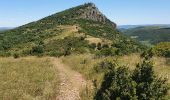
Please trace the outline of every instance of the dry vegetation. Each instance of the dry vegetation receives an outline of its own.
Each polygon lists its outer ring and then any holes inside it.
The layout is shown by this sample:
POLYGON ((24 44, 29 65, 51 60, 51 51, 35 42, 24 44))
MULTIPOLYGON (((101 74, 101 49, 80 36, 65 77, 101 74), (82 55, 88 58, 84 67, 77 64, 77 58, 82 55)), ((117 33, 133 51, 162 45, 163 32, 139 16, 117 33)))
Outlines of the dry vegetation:
MULTIPOLYGON (((55 36, 51 38, 45 40, 45 42, 49 42, 51 40, 64 39, 66 37, 70 36, 74 36, 78 35, 78 26, 74 25, 59 25, 61 26, 56 26, 56 30, 57 29, 61 30, 61 32, 55 36)), ((48 31, 49 31, 49 30, 48 29, 48 31)))
POLYGON ((50 63, 50 59, 46 57, 41 58, 33 57, 26 57, 24 58, 15 59, 13 58, 0 58, 0 100, 34 100, 32 99, 41 100, 45 100, 54 99, 55 96, 56 98, 57 91, 57 87, 56 87, 58 83, 58 79, 55 67, 50 63))
MULTIPOLYGON (((51 61, 49 57, 44 57, 40 58, 36 57, 27 57, 15 59, 10 57, 6 58, 0 58, 0 82, 1 80, 0 87, 0 99, 6 100, 15 99, 29 100, 32 99, 41 100, 45 100, 54 99, 58 93, 60 91, 57 91, 59 80, 56 67, 53 66, 51 61)), ((95 89, 93 85, 95 80, 97 84, 97 88, 100 88, 101 82, 102 82, 104 73, 96 73, 94 70, 98 63, 104 60, 108 60, 116 63, 121 66, 126 65, 132 69, 134 69, 135 65, 142 60, 141 59, 139 55, 140 54, 133 54, 120 57, 102 57, 98 58, 91 54, 83 54, 79 55, 72 55, 64 57, 61 58, 63 62, 73 69, 79 72, 86 77, 88 83, 87 84, 86 88, 82 91, 80 95, 83 100, 87 100, 87 99, 91 100, 93 98, 95 89)), ((168 77, 170 72, 170 59, 161 57, 155 57, 151 60, 153 60, 155 66, 154 69, 157 74, 157 75, 162 76, 168 78, 168 82, 170 83, 170 77, 168 77)))
MULTIPOLYGON (((128 66, 129 68, 133 70, 135 68, 136 64, 142 61, 139 54, 133 54, 120 57, 105 57, 97 58, 93 55, 89 54, 85 54, 81 55, 72 55, 65 57, 62 58, 64 63, 68 64, 73 69, 79 71, 81 73, 89 80, 93 83, 96 79, 97 86, 98 84, 97 88, 99 88, 101 84, 102 78, 103 80, 103 74, 105 73, 99 73, 101 74, 94 72, 94 70, 95 66, 100 62, 104 60, 107 60, 115 62, 119 65, 121 66, 124 65, 128 66)), ((165 58, 155 57, 152 59, 154 64, 154 69, 157 75, 160 76, 167 78, 168 78, 168 83, 170 83, 170 77, 168 77, 170 72, 170 60, 169 58, 165 58)), ((82 96, 84 98, 88 96, 90 96, 89 97, 93 95, 92 91, 94 90, 92 89, 87 88, 83 93, 82 96)))
MULTIPOLYGON (((125 65, 132 69, 134 69, 137 63, 141 62, 141 59, 139 54, 134 54, 128 55, 117 57, 107 57, 95 58, 93 55, 89 54, 84 54, 80 55, 73 55, 65 57, 63 57, 63 62, 69 65, 75 70, 77 70, 82 73, 88 78, 86 79, 91 79, 92 76, 94 76, 90 74, 94 66, 101 61, 104 60, 116 61, 120 66, 125 65)), ((170 76, 170 60, 169 58, 159 57, 155 57, 152 59, 154 63, 154 69, 157 74, 162 76, 166 76, 169 80, 170 83, 170 77, 167 76, 170 76)))
POLYGON ((84 39, 88 41, 89 41, 90 45, 92 43, 98 44, 98 43, 111 45, 112 43, 112 41, 102 38, 99 38, 87 35, 88 36, 84 39))

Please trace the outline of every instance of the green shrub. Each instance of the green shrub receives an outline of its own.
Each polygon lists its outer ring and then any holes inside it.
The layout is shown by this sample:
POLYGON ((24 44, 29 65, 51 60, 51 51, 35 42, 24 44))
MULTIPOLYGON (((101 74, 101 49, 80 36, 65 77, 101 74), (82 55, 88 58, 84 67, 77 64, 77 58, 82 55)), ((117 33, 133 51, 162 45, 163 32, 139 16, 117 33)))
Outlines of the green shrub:
POLYGON ((157 77, 154 73, 153 69, 153 65, 150 61, 144 60, 142 63, 137 65, 135 70, 132 72, 127 68, 129 67, 118 67, 114 64, 103 63, 99 64, 97 70, 100 70, 100 72, 105 72, 104 78, 100 88, 98 89, 95 97, 93 98, 96 100, 152 100, 164 100, 167 95, 169 89, 166 79, 164 79, 157 77), (101 66, 102 64, 102 68, 101 70, 101 66), (107 71, 104 70, 108 69, 107 70, 107 71))
POLYGON ((152 49, 146 50, 142 53, 141 53, 140 57, 147 59, 147 60, 151 58, 155 55, 153 49, 151 48, 152 49))
POLYGON ((32 53, 35 54, 42 54, 44 51, 44 47, 41 45, 36 45, 38 46, 34 46, 32 49, 32 53))
POLYGON ((158 44, 154 47, 153 46, 153 51, 155 55, 159 56, 170 57, 170 42, 162 42, 158 44))
POLYGON ((60 57, 61 55, 61 54, 65 56, 70 55, 72 53, 82 53, 86 52, 86 48, 87 50, 89 46, 88 47, 88 42, 84 40, 81 40, 81 38, 75 37, 67 37, 63 39, 53 40, 52 40, 45 45, 45 50, 44 50, 47 54, 54 53, 51 55, 58 53, 56 54, 58 55, 59 54, 60 57))
POLYGON ((152 62, 144 60, 143 63, 137 65, 135 70, 134 71, 132 75, 132 79, 137 83, 136 90, 136 94, 140 100, 158 99, 164 99, 164 98, 167 94, 169 89, 168 84, 165 82, 168 80, 159 78, 154 74, 153 67, 153 66, 152 62))
MULTIPOLYGON (((109 67, 110 66, 108 71, 105 73, 103 81, 101 87, 97 92, 95 98, 95 100, 118 100, 116 99, 125 100, 133 100, 137 98, 135 89, 136 85, 136 83, 132 80, 130 72, 127 67, 122 67, 116 68, 116 65, 112 64, 109 64, 109 67)), ((108 65, 106 64, 105 65, 106 68, 108 65)))

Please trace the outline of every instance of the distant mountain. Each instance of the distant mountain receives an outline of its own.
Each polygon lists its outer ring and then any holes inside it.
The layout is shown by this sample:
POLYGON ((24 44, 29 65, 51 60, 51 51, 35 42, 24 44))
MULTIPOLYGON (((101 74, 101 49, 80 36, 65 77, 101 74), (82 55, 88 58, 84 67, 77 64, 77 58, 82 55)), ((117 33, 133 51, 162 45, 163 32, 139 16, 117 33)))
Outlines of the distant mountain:
POLYGON ((142 26, 134 28, 121 30, 123 33, 131 37, 132 38, 133 38, 144 43, 155 44, 162 42, 170 42, 170 29, 169 25, 161 25, 157 26, 156 25, 152 26, 142 26))
POLYGON ((13 27, 0 27, 0 31, 5 31, 6 30, 13 29, 13 27))
POLYGON ((104 48, 109 48, 106 53, 111 52, 115 52, 120 55, 125 54, 132 52, 137 52, 144 48, 141 44, 127 37, 120 32, 116 28, 116 24, 108 19, 105 15, 102 14, 96 6, 92 3, 89 3, 82 5, 68 9, 64 11, 54 14, 37 21, 18 27, 9 31, 3 32, 0 35, 0 51, 2 51, 2 54, 9 54, 18 53, 22 55, 35 55, 39 54, 46 55, 57 56, 68 55, 74 53, 85 53, 83 52, 91 53, 100 52, 104 48), (97 48, 100 51, 96 51, 97 48))
POLYGON ((149 26, 147 27, 151 26, 152 27, 153 26, 165 28, 170 27, 170 24, 151 24, 149 25, 120 25, 119 24, 118 29, 127 29, 140 27, 144 27, 149 26))
POLYGON ((135 28, 140 26, 142 25, 120 25, 119 24, 118 29, 124 29, 135 28))

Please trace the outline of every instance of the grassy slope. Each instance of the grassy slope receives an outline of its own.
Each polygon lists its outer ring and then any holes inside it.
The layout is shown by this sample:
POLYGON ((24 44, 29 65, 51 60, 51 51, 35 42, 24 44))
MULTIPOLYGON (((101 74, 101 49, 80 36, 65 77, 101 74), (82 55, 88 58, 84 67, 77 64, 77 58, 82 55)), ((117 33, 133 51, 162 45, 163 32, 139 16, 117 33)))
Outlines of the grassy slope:
MULTIPOLYGON (((84 54, 80 55, 72 55, 65 57, 62 58, 64 63, 68 64, 71 67, 75 70, 77 70, 85 75, 87 79, 92 79, 94 77, 95 79, 95 76, 93 72, 93 67, 98 63, 104 60, 108 60, 113 62, 117 62, 116 63, 121 66, 123 65, 126 65, 133 70, 135 68, 136 64, 142 61, 142 60, 139 55, 140 54, 134 54, 122 56, 112 57, 107 57, 95 58, 94 55, 90 54, 84 54)), ((169 71, 170 65, 170 58, 159 57, 155 57, 152 59, 154 63, 155 68, 154 66, 156 72, 158 72, 158 75, 168 75, 166 74, 170 75, 170 69, 169 71)), ((169 79, 170 80, 170 76, 169 79)), ((170 83, 170 81, 168 82, 170 83)))
POLYGON ((0 58, 0 99, 3 100, 12 100, 17 99, 28 100, 35 99, 37 100, 52 99, 56 96, 57 92, 56 89, 57 91, 58 78, 56 74, 56 70, 52 65, 49 60, 50 59, 45 57, 43 58, 31 57, 27 57, 25 58, 14 59, 12 58, 0 58))
MULTIPOLYGON (((96 80, 97 86, 97 88, 99 88, 101 84, 103 77, 104 73, 102 72, 96 73, 95 70, 95 66, 100 62, 104 60, 108 60, 116 63, 121 66, 123 65, 127 65, 129 68, 133 70, 135 67, 137 63, 141 62, 141 58, 140 58, 139 54, 133 54, 120 57, 121 56, 115 57, 111 57, 95 58, 93 55, 89 54, 84 54, 82 55, 73 55, 65 57, 62 58, 64 63, 68 64, 71 67, 75 70, 79 71, 81 73, 89 80, 93 82, 95 80, 96 80)), ((170 76, 170 59, 168 58, 155 57, 152 59, 154 63, 154 69, 157 75, 162 76, 168 78, 168 83, 170 83, 170 77, 167 76, 170 76)), ((91 91, 87 94, 83 94, 85 95, 82 97, 86 97, 88 95, 92 96, 93 94, 90 92, 95 90, 91 90, 89 89, 85 91, 91 91)))

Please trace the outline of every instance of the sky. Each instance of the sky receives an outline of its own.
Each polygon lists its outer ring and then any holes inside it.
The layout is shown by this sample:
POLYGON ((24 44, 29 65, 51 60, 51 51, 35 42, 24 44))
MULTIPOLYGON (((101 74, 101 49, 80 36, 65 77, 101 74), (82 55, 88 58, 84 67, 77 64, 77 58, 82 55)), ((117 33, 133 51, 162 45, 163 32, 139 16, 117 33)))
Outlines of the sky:
POLYGON ((30 22, 38 20, 42 18, 58 12, 62 11, 71 7, 77 6, 88 2, 92 2, 96 4, 100 11, 104 14, 111 20, 119 25, 129 25, 150 24, 170 24, 170 0, 0 0, 0 27, 15 27, 23 25, 30 22))

